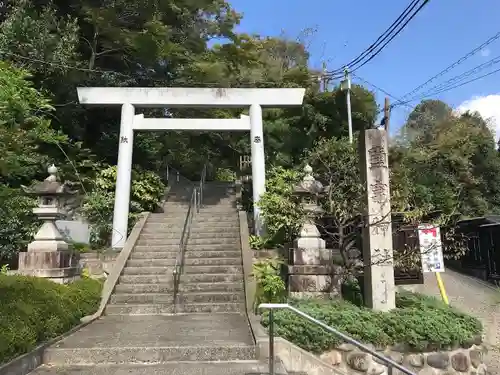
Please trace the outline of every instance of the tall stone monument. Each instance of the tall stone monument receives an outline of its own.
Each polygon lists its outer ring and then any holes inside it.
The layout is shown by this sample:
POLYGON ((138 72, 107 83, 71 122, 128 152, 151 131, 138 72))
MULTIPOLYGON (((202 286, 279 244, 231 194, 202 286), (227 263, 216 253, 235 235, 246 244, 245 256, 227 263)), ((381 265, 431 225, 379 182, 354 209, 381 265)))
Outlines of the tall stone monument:
POLYGON ((48 168, 49 176, 42 182, 36 183, 30 187, 23 187, 27 194, 38 196, 38 206, 33 211, 43 223, 39 230, 34 237, 34 241, 29 244, 27 251, 19 253, 19 261, 18 274, 48 278, 56 282, 63 283, 70 282, 79 276, 78 261, 78 254, 74 253, 58 229, 55 223, 57 219, 64 217, 65 213, 62 207, 65 196, 76 194, 67 185, 60 182, 57 176, 57 168, 53 165, 48 168))
POLYGON ((369 129, 361 132, 359 145, 360 155, 360 168, 362 180, 366 187, 365 216, 363 231, 364 288, 365 302, 367 306, 380 311, 387 311, 395 308, 395 292, 391 214, 388 154, 388 140, 386 131, 381 129, 369 129))

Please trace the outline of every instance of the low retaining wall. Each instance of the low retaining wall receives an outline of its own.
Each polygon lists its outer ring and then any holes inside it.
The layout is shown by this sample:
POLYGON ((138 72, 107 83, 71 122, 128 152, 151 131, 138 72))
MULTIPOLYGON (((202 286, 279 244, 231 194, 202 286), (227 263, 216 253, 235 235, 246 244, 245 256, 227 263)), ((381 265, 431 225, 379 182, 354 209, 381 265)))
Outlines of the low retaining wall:
POLYGON ((85 269, 89 272, 90 276, 98 278, 110 273, 114 263, 119 253, 118 251, 106 251, 108 252, 99 253, 95 252, 89 253, 84 253, 80 254, 79 265, 80 269, 85 269))
MULTIPOLYGON (((454 374, 487 375, 486 365, 482 362, 486 351, 482 345, 473 345, 469 348, 463 348, 447 351, 416 353, 403 352, 396 350, 398 348, 388 348, 380 353, 408 369, 419 375, 449 375, 454 374)), ((321 355, 320 358, 327 363, 347 374, 357 374, 384 375, 388 374, 387 368, 381 361, 349 344, 343 344, 336 349, 321 355)), ((394 374, 400 374, 396 370, 394 374)))

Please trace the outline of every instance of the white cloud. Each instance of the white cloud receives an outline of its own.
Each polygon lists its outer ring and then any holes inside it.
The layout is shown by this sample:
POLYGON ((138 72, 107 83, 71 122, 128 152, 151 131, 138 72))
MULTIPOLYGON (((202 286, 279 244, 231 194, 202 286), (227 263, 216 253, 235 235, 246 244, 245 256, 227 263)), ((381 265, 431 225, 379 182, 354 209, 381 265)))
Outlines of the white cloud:
POLYGON ((487 48, 483 49, 482 49, 480 53, 481 53, 481 56, 486 57, 487 57, 491 54, 491 50, 487 48))
POLYGON ((470 111, 476 111, 480 113, 482 117, 490 123, 491 127, 495 134, 495 139, 498 140, 500 136, 500 93, 491 95, 479 97, 475 97, 460 104, 457 109, 461 112, 470 111))

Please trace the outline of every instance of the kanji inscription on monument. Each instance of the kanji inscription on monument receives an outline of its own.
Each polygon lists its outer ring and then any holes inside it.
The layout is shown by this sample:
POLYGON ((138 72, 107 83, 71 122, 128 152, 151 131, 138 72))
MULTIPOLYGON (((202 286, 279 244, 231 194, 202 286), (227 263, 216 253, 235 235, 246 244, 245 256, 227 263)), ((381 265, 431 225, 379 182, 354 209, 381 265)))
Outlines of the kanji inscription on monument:
POLYGON ((360 155, 360 169, 366 189, 365 202, 365 223, 363 233, 363 247, 365 295, 365 303, 374 310, 387 311, 395 308, 395 293, 391 214, 388 155, 387 146, 387 134, 385 130, 379 129, 368 129, 361 133, 359 145, 360 155))
POLYGON ((387 153, 383 146, 386 145, 382 142, 381 141, 380 145, 376 145, 368 149, 369 165, 370 169, 377 168, 386 168, 388 167, 387 158, 387 153))

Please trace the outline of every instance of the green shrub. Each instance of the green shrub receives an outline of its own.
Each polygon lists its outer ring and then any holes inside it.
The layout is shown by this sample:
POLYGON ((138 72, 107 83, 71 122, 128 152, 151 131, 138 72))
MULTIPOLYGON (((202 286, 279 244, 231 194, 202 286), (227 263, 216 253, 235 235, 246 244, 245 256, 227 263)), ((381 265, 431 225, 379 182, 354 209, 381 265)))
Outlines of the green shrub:
POLYGON ((278 303, 283 302, 286 298, 286 287, 280 275, 280 268, 283 262, 277 258, 272 258, 270 259, 260 260, 253 264, 253 273, 256 283, 256 293, 254 301, 254 308, 255 310, 260 303, 278 303))
POLYGON ((67 285, 58 284, 46 279, 13 275, 9 276, 0 274, 0 294, 1 298, 0 311, 0 363, 4 363, 14 357, 30 351, 39 344, 63 333, 77 325, 82 317, 91 314, 97 310, 99 304, 102 285, 100 281, 89 279, 82 279, 67 285))
POLYGON ((266 241, 273 247, 277 245, 282 245, 293 240, 296 236, 303 222, 304 216, 303 211, 298 199, 293 192, 296 185, 300 180, 301 174, 294 170, 290 170, 279 167, 274 167, 268 171, 266 178, 266 191, 258 203, 265 222, 267 235, 266 241))
POLYGON ((232 182, 236 181, 236 172, 229 168, 217 168, 215 172, 215 181, 232 182))
POLYGON ((0 261, 8 262, 14 258, 19 252, 24 250, 37 230, 40 224, 36 217, 32 211, 35 206, 35 200, 25 195, 18 189, 13 189, 0 184, 0 261))
MULTIPOLYGON (((96 178, 92 192, 85 197, 82 212, 91 225, 91 244, 95 247, 105 247, 109 245, 112 231, 113 212, 114 206, 116 179, 117 170, 115 166, 111 166, 100 171, 96 178)), ((128 224, 128 231, 130 232, 136 221, 140 213, 144 211, 154 211, 165 194, 165 186, 158 175, 149 171, 132 171, 131 197, 128 224)))
MULTIPOLYGON (((435 298, 405 292, 397 294, 397 308, 389 312, 377 312, 367 308, 356 306, 344 300, 320 300, 316 299, 292 300, 291 304, 313 317, 361 342, 384 346, 404 343, 409 345, 415 351, 435 350, 460 345, 470 345, 478 335, 482 334, 482 326, 479 320, 445 305, 435 298)), ((306 350, 316 353, 320 353, 330 350, 342 342, 337 337, 328 333, 320 327, 311 323, 288 310, 277 310, 275 314, 275 332, 280 336, 296 344, 306 350)), ((268 312, 262 315, 262 324, 268 327, 268 312)))

